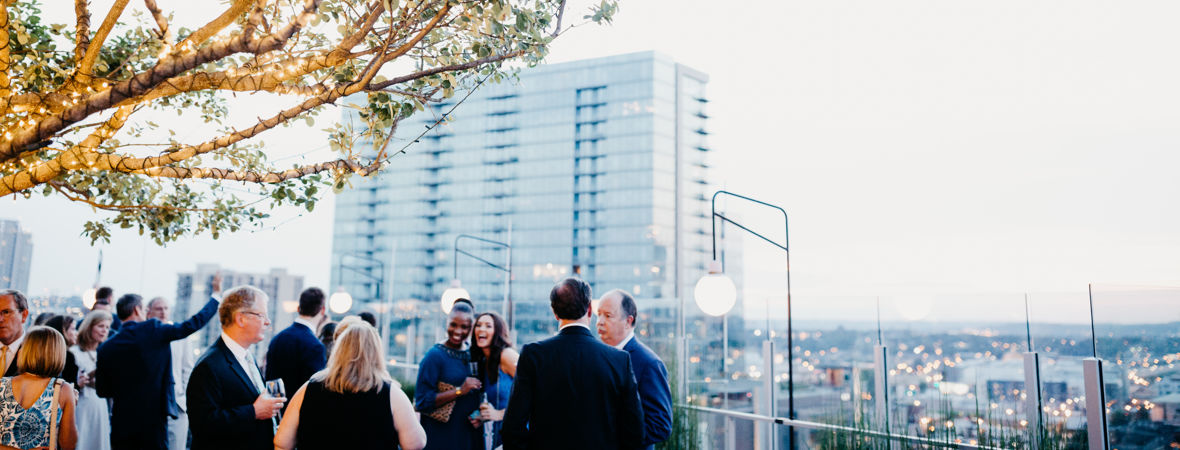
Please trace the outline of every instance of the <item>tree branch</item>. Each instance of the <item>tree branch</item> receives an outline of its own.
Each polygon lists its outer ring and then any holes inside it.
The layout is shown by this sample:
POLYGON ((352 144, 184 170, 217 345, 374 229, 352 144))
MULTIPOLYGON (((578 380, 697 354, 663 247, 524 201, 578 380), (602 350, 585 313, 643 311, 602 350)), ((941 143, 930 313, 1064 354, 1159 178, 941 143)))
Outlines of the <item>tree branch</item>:
MULTIPOLYGON (((234 0, 233 4, 224 12, 219 16, 191 34, 177 45, 183 49, 186 45, 190 45, 194 48, 207 40, 235 21, 239 17, 254 3, 254 0, 234 0)), ((154 3, 154 0, 147 0, 150 1, 154 3)))
POLYGON ((9 20, 8 7, 11 0, 0 0, 0 98, 8 98, 11 94, 11 82, 9 72, 11 67, 11 63, 9 30, 10 26, 9 20))
POLYGON ((75 0, 76 29, 75 34, 76 41, 75 46, 75 60, 79 61, 83 60, 88 48, 90 40, 90 14, 88 8, 88 0, 75 0))
POLYGON ((366 90, 383 90, 391 86, 424 77, 439 73, 473 68, 481 65, 504 60, 525 54, 526 50, 518 50, 510 53, 491 56, 481 59, 464 63, 437 67, 413 73, 378 83, 373 84, 369 84, 366 90))
MULTIPOLYGON (((151 14, 159 29, 158 38, 164 43, 164 47, 171 47, 171 29, 170 29, 166 18, 158 6, 155 0, 144 0, 145 6, 151 14)), ((86 0, 75 0, 79 2, 83 2, 86 0)))
POLYGON ((366 166, 355 161, 346 159, 337 160, 299 167, 277 172, 236 171, 231 169, 215 168, 187 168, 171 166, 153 168, 132 172, 156 177, 186 179, 212 179, 258 183, 279 183, 284 181, 327 171, 347 172, 367 176, 380 170, 380 162, 376 160, 366 166))
POLYGON ((47 183, 69 200, 84 203, 98 209, 113 211, 150 210, 160 210, 190 212, 209 212, 216 211, 215 209, 201 208, 186 208, 167 205, 136 204, 128 205, 109 204, 99 203, 86 193, 73 188, 65 183, 54 181, 47 183))
POLYGON ((116 23, 130 0, 116 0, 112 6, 100 27, 93 38, 89 40, 83 58, 79 60, 76 69, 79 79, 85 83, 91 75, 93 67, 100 53, 105 40, 116 23))

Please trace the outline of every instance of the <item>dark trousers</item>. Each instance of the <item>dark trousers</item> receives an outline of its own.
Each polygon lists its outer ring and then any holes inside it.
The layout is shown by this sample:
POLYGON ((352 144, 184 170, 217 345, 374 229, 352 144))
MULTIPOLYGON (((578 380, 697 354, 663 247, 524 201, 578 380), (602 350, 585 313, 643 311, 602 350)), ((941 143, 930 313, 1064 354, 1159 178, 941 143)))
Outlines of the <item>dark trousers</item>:
POLYGON ((110 438, 112 450, 167 450, 168 435, 166 417, 159 420, 143 421, 132 423, 119 423, 113 419, 110 438))

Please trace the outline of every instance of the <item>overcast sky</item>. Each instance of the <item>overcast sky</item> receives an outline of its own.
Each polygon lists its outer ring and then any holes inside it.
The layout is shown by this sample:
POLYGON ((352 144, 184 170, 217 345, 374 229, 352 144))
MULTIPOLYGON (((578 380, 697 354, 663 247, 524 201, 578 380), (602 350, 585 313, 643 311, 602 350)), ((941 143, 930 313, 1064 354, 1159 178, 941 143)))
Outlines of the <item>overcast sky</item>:
MULTIPOLYGON (((580 27, 557 41, 548 60, 557 62, 655 49, 708 74, 713 147, 724 156, 716 176, 725 188, 781 205, 791 214, 792 281, 797 315, 845 317, 882 295, 888 316, 933 320, 944 310, 995 313, 992 298, 1006 305, 996 317, 1018 316, 1024 291, 1032 293, 1034 309, 1077 319, 1084 315, 1086 286, 1180 286, 1180 90, 1179 29, 1180 4, 1164 1, 1093 2, 991 1, 761 1, 733 5, 693 0, 623 0, 613 27, 580 27)), ((176 272, 192 270, 197 262, 217 262, 237 270, 262 271, 281 266, 322 287, 328 282, 332 201, 328 197, 312 215, 280 209, 264 228, 223 237, 188 239, 161 249, 132 233, 117 233, 105 250, 102 283, 149 296, 175 296, 176 272)), ((34 235, 35 249, 30 289, 34 294, 79 292, 92 283, 98 250, 79 237, 83 221, 96 214, 83 206, 38 197, 0 200, 0 217, 19 219, 34 235)), ((777 316, 784 308, 782 257, 754 240, 746 245, 747 303, 769 299, 777 316)), ((323 148, 319 132, 298 127, 267 134, 265 141, 284 155, 323 148)), ((1168 293, 1157 309, 1131 312, 1145 320, 1180 320, 1180 294, 1168 293)), ((773 234, 782 227, 773 218, 750 211, 741 216, 756 229, 773 234)), ((48 15, 52 21, 70 22, 69 11, 59 0, 48 15)), ((186 10, 181 16, 194 22, 215 12, 186 10)), ((234 113, 247 120, 266 111, 243 107, 234 113)), ((109 1, 93 1, 96 24, 109 1)))

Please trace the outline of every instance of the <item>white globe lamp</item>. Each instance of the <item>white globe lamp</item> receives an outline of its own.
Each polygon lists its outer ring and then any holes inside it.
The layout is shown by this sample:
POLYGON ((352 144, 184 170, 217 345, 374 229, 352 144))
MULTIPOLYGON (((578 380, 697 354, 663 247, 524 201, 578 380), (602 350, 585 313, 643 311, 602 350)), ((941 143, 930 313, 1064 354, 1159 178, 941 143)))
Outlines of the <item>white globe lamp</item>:
POLYGON ((461 287, 461 282, 457 279, 452 281, 449 288, 444 291, 440 299, 441 308, 444 314, 449 314, 455 301, 459 298, 470 299, 470 295, 468 291, 461 287))
POLYGON ((734 283, 729 277, 722 273, 721 263, 715 260, 709 263, 709 273, 700 279, 697 283, 694 290, 694 299, 699 308, 706 314, 717 317, 728 313, 736 303, 736 287, 734 283))
POLYGON ((97 288, 91 288, 86 290, 83 294, 82 299, 83 304, 88 310, 93 309, 96 302, 97 288))
POLYGON ((350 310, 353 304, 353 299, 350 294, 341 289, 339 291, 331 295, 329 299, 329 309, 336 314, 343 314, 350 310))

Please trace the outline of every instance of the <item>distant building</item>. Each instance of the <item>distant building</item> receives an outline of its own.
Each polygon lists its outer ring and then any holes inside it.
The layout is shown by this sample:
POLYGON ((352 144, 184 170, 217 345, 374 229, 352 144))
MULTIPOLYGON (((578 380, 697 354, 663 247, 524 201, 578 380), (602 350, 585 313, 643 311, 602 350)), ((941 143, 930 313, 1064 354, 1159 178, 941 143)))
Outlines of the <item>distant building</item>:
MULTIPOLYGON (((557 331, 548 300, 549 289, 560 279, 575 275, 590 283, 596 296, 618 287, 634 294, 641 312, 638 332, 666 358, 671 358, 678 302, 685 301, 691 314, 697 311, 691 297, 694 284, 705 272, 711 256, 710 198, 717 186, 711 175, 715 156, 709 142, 707 76, 658 53, 647 52, 541 66, 520 71, 519 80, 482 86, 451 114, 450 119, 436 126, 438 119, 454 107, 461 95, 401 122, 394 145, 419 140, 376 178, 353 178, 354 187, 337 196, 333 244, 332 290, 345 289, 358 301, 356 308, 383 309, 380 304, 394 300, 395 308, 418 311, 413 320, 429 316, 413 340, 395 336, 395 342, 431 343, 442 337, 439 297, 457 275, 480 310, 503 311, 504 274, 471 257, 454 255, 455 236, 464 233, 511 244, 516 344, 533 342, 557 331)), ((465 240, 462 249, 495 264, 505 264, 506 250, 465 240)), ((720 321, 714 318, 698 338, 718 339, 720 321)), ((408 319, 393 324, 396 335, 410 328, 408 319)), ((738 264, 726 268, 739 284, 738 264)))
MULTIPOLYGON (((267 273, 257 274, 239 272, 223 268, 216 264, 199 264, 194 272, 179 273, 176 300, 173 310, 173 321, 185 320, 200 309, 210 297, 212 280, 216 273, 221 272, 223 290, 242 285, 250 285, 258 288, 267 293, 269 302, 267 306, 271 322, 271 326, 265 340, 254 348, 260 357, 264 354, 270 338, 276 333, 291 324, 295 318, 299 295, 304 288, 304 276, 289 275, 285 269, 276 268, 267 273)), ((219 319, 216 315, 205 328, 198 332, 197 345, 202 349, 210 345, 220 336, 221 330, 219 319)))
POLYGON ((31 266, 32 246, 32 237, 30 233, 22 230, 18 222, 14 220, 0 220, 0 289, 15 289, 28 294, 28 283, 31 266))

